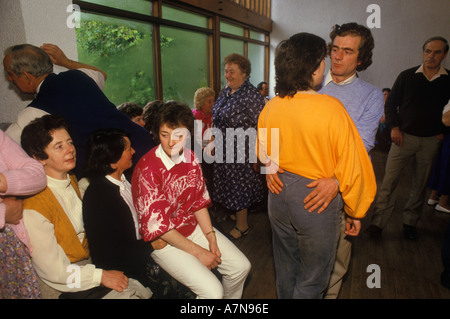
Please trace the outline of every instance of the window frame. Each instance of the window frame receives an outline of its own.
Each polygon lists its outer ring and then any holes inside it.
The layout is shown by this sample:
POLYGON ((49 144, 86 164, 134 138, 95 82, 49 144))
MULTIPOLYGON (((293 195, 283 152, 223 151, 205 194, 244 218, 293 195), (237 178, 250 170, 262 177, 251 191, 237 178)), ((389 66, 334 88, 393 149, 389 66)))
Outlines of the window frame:
MULTIPOLYGON (((193 5, 191 0, 176 1, 170 0, 148 0, 151 13, 148 15, 124 10, 84 1, 80 0, 73 0, 73 4, 78 5, 83 12, 89 13, 109 15, 109 16, 130 19, 151 24, 153 31, 153 61, 154 67, 155 99, 164 100, 162 85, 162 69, 160 43, 160 26, 167 26, 202 33, 208 36, 208 64, 209 73, 207 76, 209 86, 213 88, 217 95, 221 90, 221 71, 220 40, 222 37, 240 40, 244 42, 244 55, 248 58, 248 44, 252 43, 264 46, 264 79, 260 80, 269 82, 270 38, 270 30, 266 30, 242 22, 234 19, 233 17, 222 15, 214 11, 220 10, 220 7, 209 8, 203 4, 211 2, 200 1, 202 8, 197 7, 193 5), (207 17, 208 25, 205 28, 170 20, 162 19, 162 4, 207 17), (244 28, 244 36, 239 36, 220 31, 220 22, 225 22, 240 27, 244 28), (265 34, 265 41, 262 41, 250 38, 250 30, 260 33, 265 34)), ((265 25, 267 25, 267 18, 261 16, 264 20, 265 25)), ((227 6, 236 4, 230 1, 227 6)), ((225 13, 231 10, 226 8, 225 13)))

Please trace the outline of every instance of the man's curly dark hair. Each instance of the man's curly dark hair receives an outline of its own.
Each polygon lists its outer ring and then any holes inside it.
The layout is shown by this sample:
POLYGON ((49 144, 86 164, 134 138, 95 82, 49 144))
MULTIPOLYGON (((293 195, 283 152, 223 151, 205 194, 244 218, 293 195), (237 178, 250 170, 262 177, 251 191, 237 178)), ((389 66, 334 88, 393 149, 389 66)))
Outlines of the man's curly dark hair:
POLYGON ((371 31, 366 27, 353 22, 340 25, 336 24, 333 28, 330 34, 331 43, 328 46, 328 51, 330 55, 334 39, 338 36, 342 37, 350 35, 351 36, 360 36, 361 40, 359 48, 358 61, 360 63, 357 67, 356 71, 362 71, 368 68, 372 63, 372 51, 374 47, 374 40, 371 31))

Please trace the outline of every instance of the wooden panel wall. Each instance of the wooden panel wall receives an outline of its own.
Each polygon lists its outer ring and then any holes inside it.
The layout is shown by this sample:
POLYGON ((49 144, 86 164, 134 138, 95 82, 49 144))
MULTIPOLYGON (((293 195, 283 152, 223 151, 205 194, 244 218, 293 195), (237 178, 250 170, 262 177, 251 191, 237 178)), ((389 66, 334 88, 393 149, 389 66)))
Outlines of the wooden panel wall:
POLYGON ((248 25, 267 32, 272 32, 272 22, 270 18, 271 14, 271 0, 163 0, 163 2, 171 3, 182 2, 195 7, 203 9, 228 18, 248 25))
POLYGON ((271 15, 271 0, 224 0, 227 1, 233 1, 238 4, 258 14, 270 19, 271 15))

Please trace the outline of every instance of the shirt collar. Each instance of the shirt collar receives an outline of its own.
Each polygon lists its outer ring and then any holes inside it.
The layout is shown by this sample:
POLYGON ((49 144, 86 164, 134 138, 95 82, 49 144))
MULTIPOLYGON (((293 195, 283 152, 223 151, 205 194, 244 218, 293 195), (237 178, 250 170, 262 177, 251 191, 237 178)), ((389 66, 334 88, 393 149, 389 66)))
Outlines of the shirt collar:
POLYGON ((36 93, 36 94, 39 93, 41 87, 43 82, 44 82, 44 80, 40 82, 37 88, 36 93))
POLYGON ((183 153, 181 156, 177 157, 175 161, 165 153, 160 143, 155 152, 155 155, 159 158, 160 158, 167 170, 169 170, 175 166, 176 165, 182 162, 186 162, 186 159, 184 155, 184 150, 183 153))
POLYGON ((36 90, 36 94, 38 94, 42 85, 47 78, 48 75, 53 74, 55 73, 51 73, 46 76, 44 78, 39 84, 36 90))
MULTIPOLYGON (((249 78, 246 78, 239 88, 234 91, 234 93, 235 93, 240 90, 244 88, 245 87, 249 86, 250 82, 249 78)), ((224 88, 228 91, 226 91, 227 96, 231 95, 231 91, 232 91, 230 87, 228 85, 224 88)))
POLYGON ((112 183, 120 187, 120 189, 124 189, 127 181, 124 175, 122 173, 121 180, 118 180, 114 178, 109 175, 107 175, 105 176, 107 180, 108 180, 112 183))
POLYGON ((446 112, 450 112, 450 101, 449 99, 449 103, 445 106, 443 110, 443 114, 448 113, 446 112))
POLYGON ((357 74, 356 72, 351 76, 343 81, 342 81, 338 83, 334 81, 331 75, 331 69, 330 69, 327 74, 324 80, 323 86, 325 86, 329 84, 331 82, 335 83, 337 85, 346 85, 351 83, 357 78, 357 74))
MULTIPOLYGON (((441 66, 438 72, 430 79, 429 80, 430 82, 438 78, 443 75, 448 75, 448 74, 444 67, 441 66)), ((424 76, 428 79, 425 75, 423 69, 423 63, 416 71, 416 73, 420 73, 424 74, 424 76)))

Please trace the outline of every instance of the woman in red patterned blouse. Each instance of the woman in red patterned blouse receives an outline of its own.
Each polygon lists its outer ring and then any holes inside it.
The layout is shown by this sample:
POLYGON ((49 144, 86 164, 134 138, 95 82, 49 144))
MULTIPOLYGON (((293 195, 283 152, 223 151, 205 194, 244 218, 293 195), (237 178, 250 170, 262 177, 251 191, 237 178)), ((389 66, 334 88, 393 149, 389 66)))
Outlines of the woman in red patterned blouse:
POLYGON ((155 121, 153 133, 160 141, 160 145, 154 148, 141 158, 133 173, 132 184, 133 201, 139 216, 139 227, 141 235, 147 242, 160 238, 168 244, 161 249, 156 250, 151 254, 155 261, 176 279, 191 289, 200 298, 241 298, 244 283, 250 269, 250 263, 238 248, 212 226, 207 206, 210 202, 209 194, 206 188, 198 158, 185 146, 193 130, 194 116, 188 106, 175 101, 165 103, 155 121), (217 268, 222 275, 222 284, 210 270, 217 268))

